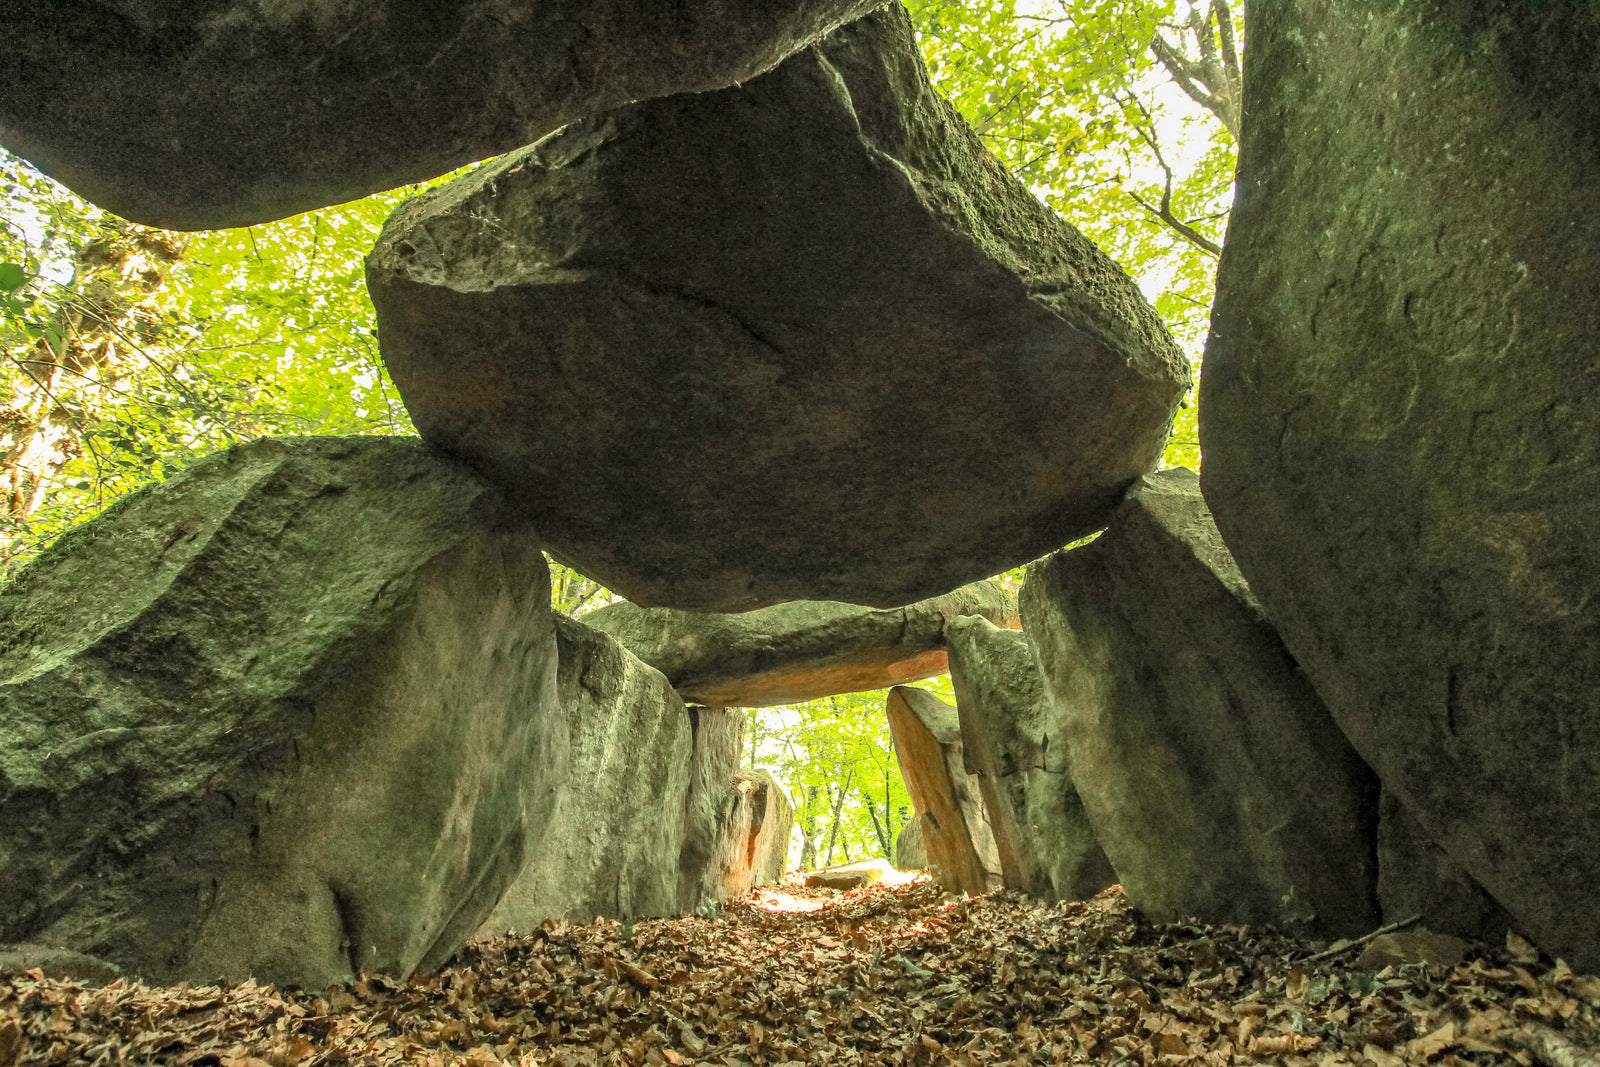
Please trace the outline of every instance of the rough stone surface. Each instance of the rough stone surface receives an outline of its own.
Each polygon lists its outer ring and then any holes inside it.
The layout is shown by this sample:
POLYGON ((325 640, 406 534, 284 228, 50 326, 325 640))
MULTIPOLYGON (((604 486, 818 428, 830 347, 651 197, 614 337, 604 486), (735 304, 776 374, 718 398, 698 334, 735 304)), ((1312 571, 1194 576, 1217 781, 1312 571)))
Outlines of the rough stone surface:
POLYGON ((248 225, 437 176, 467 163, 532 143, 570 120, 640 99, 728 86, 768 69, 809 40, 873 7, 863 0, 701 0, 667 5, 644 0, 599 5, 581 0, 518 0, 422 6, 386 0, 265 4, 231 0, 54 0, 13 8, 0 39, 0 142, 100 206, 149 225, 186 230, 248 225))
POLYGON ((891 689, 886 705, 899 768, 920 823, 928 867, 945 887, 954 892, 980 895, 1000 888, 1003 880, 996 844, 984 807, 977 778, 965 770, 959 721, 956 710, 923 689, 901 686, 891 689))
POLYGON ((1190 371, 1133 282, 1081 234, 1057 218, 999 165, 928 83, 904 9, 894 5, 857 22, 742 88, 655 101, 574 124, 549 139, 409 201, 393 215, 367 264, 384 358, 420 432, 522 496, 551 551, 640 605, 737 612, 797 598, 900 607, 1005 570, 1099 527, 1129 484, 1155 462, 1190 371))
POLYGON ((65 536, 0 593, 0 938, 84 951, 156 981, 256 978, 315 989, 364 969, 398 975, 443 963, 485 918, 520 866, 525 814, 554 740, 545 732, 554 700, 556 658, 546 564, 525 530, 505 527, 497 494, 457 464, 406 438, 300 438, 257 441, 206 459, 175 478, 137 493, 65 536))
POLYGON ((804 885, 813 888, 825 888, 843 891, 848 891, 879 882, 893 867, 884 860, 879 859, 821 869, 807 874, 804 879, 804 885))
POLYGON ((1503 945, 1513 922, 1511 916, 1478 885, 1464 869, 1435 844, 1392 792, 1385 789, 1381 795, 1378 834, 1378 892, 1385 924, 1420 915, 1422 925, 1439 933, 1477 941, 1496 946, 1503 945))
POLYGON ((511 930, 530 932, 548 919, 588 922, 599 916, 617 920, 675 914, 692 745, 690 718, 681 699, 664 678, 609 637, 581 623, 557 617, 556 632, 559 655, 558 690, 565 759, 539 770, 548 790, 536 798, 527 825, 525 865, 478 934, 496 937, 511 930))
POLYGON ((735 776, 727 804, 718 823, 720 835, 712 844, 701 881, 700 902, 733 900, 745 896, 753 886, 775 882, 781 877, 793 823, 793 808, 774 779, 764 770, 752 774, 742 773, 735 776))
POLYGON ((766 707, 791 704, 837 694, 878 690, 944 673, 948 668, 943 629, 948 619, 977 614, 1002 625, 1020 626, 1014 597, 995 581, 968 584, 955 592, 897 609, 873 609, 844 603, 797 601, 739 614, 696 613, 667 608, 643 608, 623 601, 586 614, 584 622, 617 638, 636 655, 665 674, 683 697, 712 706, 766 707))
POLYGON ((1049 901, 1088 899, 1117 880, 1098 843, 1068 771, 1065 747, 1029 641, 1020 631, 1001 629, 978 617, 964 617, 947 623, 951 680, 956 695, 965 770, 978 778, 1006 886, 1049 901))
POLYGON ((1378 783, 1339 731, 1256 604, 1215 529, 1192 472, 1178 468, 1144 478, 1097 541, 1032 564, 1021 596, 1024 622, 1054 704, 1070 773, 1100 842, 1132 904, 1160 922, 1196 917, 1206 922, 1304 924, 1313 932, 1331 936, 1365 933, 1378 925, 1375 850, 1378 783))
POLYGON ((1600 7, 1588 2, 1269 0, 1253 6, 1239 179, 1201 397, 1207 497, 1246 577, 1348 737, 1428 832, 1551 953, 1577 968, 1600 969, 1600 715, 1600 373, 1600 211, 1600 7))
POLYGON ((29 971, 38 970, 48 979, 79 981, 93 985, 105 985, 121 977, 121 969, 103 960, 75 951, 34 944, 0 945, 0 979, 25 976, 29 971))
POLYGON ((915 815, 904 826, 897 836, 895 844, 895 865, 898 870, 905 871, 925 870, 929 866, 921 817, 915 815))
POLYGON ((721 902, 725 882, 722 873, 730 849, 739 832, 740 819, 747 816, 737 777, 742 755, 746 714, 741 710, 689 707, 692 741, 688 788, 684 804, 685 822, 679 865, 677 900, 679 913, 691 913, 708 902, 721 902))

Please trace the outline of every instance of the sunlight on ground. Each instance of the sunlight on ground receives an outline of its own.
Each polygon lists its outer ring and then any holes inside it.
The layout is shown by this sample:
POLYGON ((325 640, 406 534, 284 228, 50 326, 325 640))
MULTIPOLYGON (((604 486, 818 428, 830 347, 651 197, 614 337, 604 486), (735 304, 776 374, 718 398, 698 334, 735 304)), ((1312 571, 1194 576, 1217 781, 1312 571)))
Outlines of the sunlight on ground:
POLYGON ((760 888, 756 892, 752 902, 755 906, 772 912, 795 913, 809 912, 821 910, 828 906, 828 901, 801 898, 786 893, 765 888, 760 888))
MULTIPOLYGON (((775 913, 803 913, 819 911, 831 906, 843 896, 839 891, 804 887, 804 874, 799 872, 774 885, 756 887, 748 902, 754 906, 775 913)), ((901 871, 885 867, 879 878, 862 888, 882 887, 897 888, 928 880, 930 876, 927 871, 901 871)))

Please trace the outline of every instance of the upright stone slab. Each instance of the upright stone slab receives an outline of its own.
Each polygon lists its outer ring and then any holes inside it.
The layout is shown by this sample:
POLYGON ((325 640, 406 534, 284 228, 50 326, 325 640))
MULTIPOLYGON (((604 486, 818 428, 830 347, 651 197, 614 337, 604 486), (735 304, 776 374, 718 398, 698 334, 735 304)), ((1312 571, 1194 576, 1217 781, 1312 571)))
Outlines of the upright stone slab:
POLYGON ((557 617, 559 718, 569 756, 559 767, 541 768, 541 776, 549 780, 528 822, 524 866, 478 934, 485 937, 533 930, 546 919, 588 922, 599 916, 614 919, 674 915, 692 751, 691 723, 682 701, 664 678, 609 637, 580 623, 557 617))
POLYGON ((741 775, 740 789, 749 794, 752 814, 748 839, 748 849, 751 884, 757 886, 774 883, 782 879, 785 871, 794 823, 793 805, 773 776, 765 770, 757 770, 753 774, 741 775))
POLYGON ((390 220, 367 265, 383 356, 420 432, 521 496, 553 552, 639 605, 740 612, 796 598, 899 607, 1005 570, 1099 527, 1126 487, 1155 462, 1190 371, 1162 324, 1121 269, 1007 173, 928 83, 908 16, 898 4, 869 15, 741 88, 654 101, 574 124, 541 143, 405 203, 390 220))
POLYGON ((978 616, 953 619, 946 627, 952 684, 955 691, 965 770, 976 776, 994 837, 1006 886, 1049 901, 1088 899, 1117 880, 1100 846, 1069 774, 1064 741, 1028 639, 1019 631, 1000 629, 978 616))
POLYGON ((1542 3, 1264 0, 1252 6, 1239 181, 1201 394, 1206 496, 1245 575, 1348 737, 1429 834, 1515 916, 1544 949, 1579 968, 1600 969, 1600 715, 1600 374, 1600 312, 1595 266, 1600 257, 1600 8, 1583 0, 1542 3))
POLYGON ((710 900, 718 903, 743 897, 755 886, 772 883, 781 878, 793 821, 793 808, 777 783, 765 770, 751 774, 741 773, 734 776, 731 790, 725 793, 727 803, 717 824, 718 834, 711 843, 701 878, 700 905, 710 900))
POLYGON ((1192 472, 1178 468, 1144 478, 1097 541, 1032 564, 1021 597, 1024 622, 1050 693, 1070 772, 1094 830, 1131 903, 1159 922, 1195 917, 1208 922, 1300 924, 1328 936, 1364 933, 1378 925, 1375 853, 1378 783, 1339 731, 1260 610, 1213 526, 1192 472))
POLYGON ((929 866, 921 816, 914 816, 903 827, 895 840, 895 868, 902 871, 924 870, 929 866))
POLYGON ((684 803, 684 833, 680 852, 677 888, 678 912, 689 914, 706 903, 724 901, 722 867, 730 842, 736 837, 741 820, 747 816, 736 778, 742 755, 746 715, 742 710, 689 707, 692 741, 688 787, 684 803))
POLYGON ((668 4, 639 0, 597 4, 583 0, 503 0, 492 5, 361 0, 265 4, 234 0, 54 0, 11 6, 0 42, 0 142, 85 197, 126 218, 163 228, 196 229, 249 225, 433 177, 468 163, 526 145, 573 119, 639 99, 724 87, 754 77, 812 39, 874 6, 863 0, 697 0, 668 4))
POLYGON ((920 824, 927 863, 947 890, 980 896, 1003 886, 999 857, 976 777, 965 770, 959 719, 956 710, 923 689, 900 685, 891 690, 886 706, 899 768, 920 824))
POLYGON ((522 865, 526 816, 566 747, 555 726, 555 649, 546 564, 526 529, 507 526, 497 494, 465 469, 409 438, 301 438, 257 441, 208 458, 66 534, 0 593, 0 942, 35 942, 92 954, 155 982, 257 979, 318 989, 361 970, 403 975, 442 964, 482 922, 522 865))
POLYGON ((765 707, 792 704, 837 694, 878 690, 944 673, 949 668, 943 630, 948 620, 975 614, 1002 625, 1020 626, 1014 597, 997 582, 984 581, 902 608, 879 610, 837 602, 792 602, 740 614, 695 613, 619 602, 584 615, 585 623, 612 635, 639 657, 665 674, 683 697, 712 706, 765 707))

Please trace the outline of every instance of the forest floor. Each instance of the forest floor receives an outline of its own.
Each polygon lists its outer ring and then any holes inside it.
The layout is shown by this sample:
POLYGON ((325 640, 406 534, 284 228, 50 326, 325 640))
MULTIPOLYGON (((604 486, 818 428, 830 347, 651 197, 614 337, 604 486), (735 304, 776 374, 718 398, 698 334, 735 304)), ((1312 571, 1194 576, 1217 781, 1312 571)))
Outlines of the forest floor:
POLYGON ((1116 887, 1089 901, 1047 906, 1010 894, 962 901, 921 882, 837 892, 787 884, 763 889, 707 918, 548 925, 532 934, 475 945, 443 973, 396 983, 373 976, 320 995, 243 984, 232 988, 151 987, 123 980, 98 988, 31 975, 0 981, 0 1065, 136 1063, 232 1067, 398 1064, 476 1067, 555 1065, 997 1064, 1001 1063, 1198 1064, 1509 1064, 1587 1067, 1600 1040, 1600 978, 1575 974, 1518 941, 1451 966, 1410 963, 1367 973, 1351 966, 1362 945, 1312 961, 1326 946, 1255 928, 1152 924, 1138 919, 1116 887))

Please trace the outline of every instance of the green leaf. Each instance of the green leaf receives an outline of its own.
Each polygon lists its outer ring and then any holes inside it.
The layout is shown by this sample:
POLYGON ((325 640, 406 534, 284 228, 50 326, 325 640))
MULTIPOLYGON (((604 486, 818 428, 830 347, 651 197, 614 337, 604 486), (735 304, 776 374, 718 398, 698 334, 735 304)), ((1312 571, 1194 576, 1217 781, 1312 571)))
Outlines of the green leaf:
POLYGON ((10 294, 26 283, 28 279, 28 274, 20 264, 13 262, 0 262, 0 290, 10 294))

